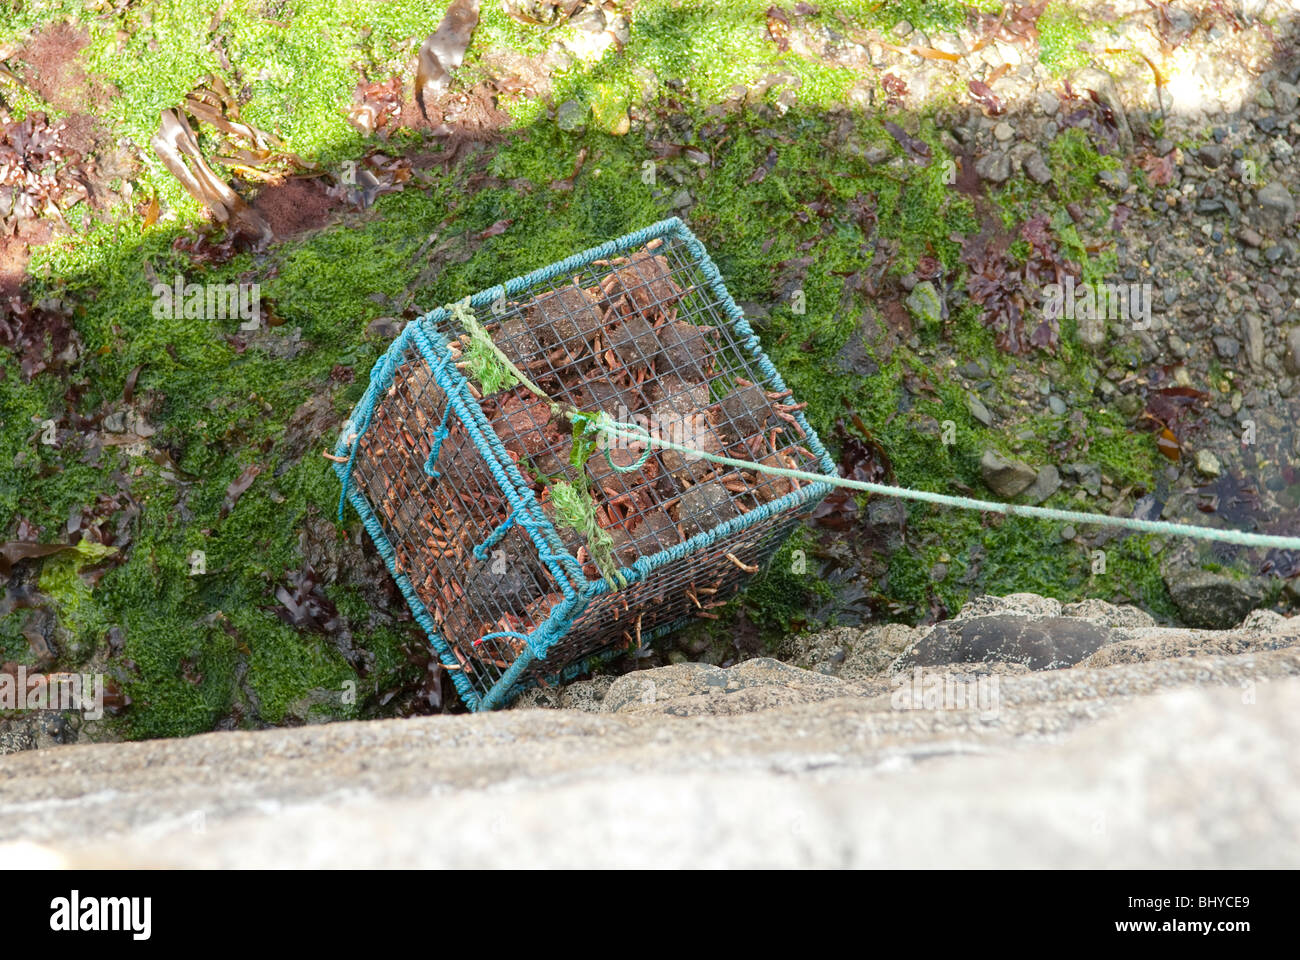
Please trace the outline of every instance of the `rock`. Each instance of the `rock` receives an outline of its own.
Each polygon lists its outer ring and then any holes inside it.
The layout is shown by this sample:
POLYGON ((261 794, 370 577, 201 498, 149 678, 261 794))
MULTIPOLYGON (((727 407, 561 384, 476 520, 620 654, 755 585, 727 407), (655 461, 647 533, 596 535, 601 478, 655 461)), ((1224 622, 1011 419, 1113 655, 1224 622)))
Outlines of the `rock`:
POLYGON ((1067 405, 1064 400, 1057 395, 1053 394, 1048 397, 1049 408, 1054 415, 1060 416, 1065 414, 1068 409, 1067 405))
POLYGON ((1052 181, 1052 172, 1041 153, 1036 150, 1026 156, 1022 164, 1026 176, 1035 182, 1044 185, 1052 181))
POLYGON ((1221 467, 1217 458, 1210 450, 1202 448, 1196 452, 1195 465, 1198 472, 1207 477, 1218 477, 1221 473, 1221 467))
POLYGON ((572 133, 581 133, 585 128, 589 113, 589 107, 584 103, 572 99, 564 102, 557 108, 556 117, 556 124, 559 129, 572 133))
POLYGON ((986 406, 978 395, 968 391, 965 398, 967 408, 973 418, 983 426, 988 427, 992 426, 993 418, 986 406))
POLYGON ((1216 169, 1221 166, 1228 154, 1228 149, 1221 144, 1212 142, 1200 147, 1197 151, 1197 157, 1203 165, 1210 169, 1216 169))
POLYGON ((1121 153, 1126 155, 1132 152, 1134 143, 1133 136, 1123 101, 1115 81, 1111 75, 1100 69, 1088 68, 1079 73, 1074 85, 1076 89, 1092 90, 1103 100, 1113 113, 1116 122, 1121 153))
POLYGON ((600 712, 623 714, 665 714, 675 716, 730 715, 818 701, 848 695, 852 690, 842 680, 820 673, 811 672, 768 658, 755 658, 726 669, 703 663, 684 663, 628 674, 615 680, 604 697, 600 712))
POLYGON ((1087 599, 1075 603, 1065 604, 1060 611, 1063 616, 1087 620, 1094 623, 1111 628, 1132 629, 1155 627, 1155 622, 1151 615, 1137 607, 1130 605, 1116 605, 1097 599, 1087 599))
MULTIPOLYGON (((792 641, 821 671, 759 658, 726 669, 690 663, 568 685, 559 695, 590 685, 573 709, 529 709, 215 733, 199 737, 28 750, 0 758, 0 866, 264 868, 290 862, 309 868, 621 867, 649 863, 668 869, 745 867, 1217 868, 1300 864, 1300 620, 1256 610, 1227 632, 1155 627, 1138 611, 1093 600, 1071 605, 1024 594, 972 600, 955 619, 924 633, 899 625, 825 631, 792 641), (905 666, 891 676, 888 663, 927 653, 965 661, 905 666), (592 710, 619 685, 617 709, 592 710)), ((31 748, 33 735, 2 720, 0 750, 31 748)))
POLYGON ((1197 569, 1179 571, 1165 577, 1171 598, 1187 624, 1194 627, 1220 629, 1235 626, 1263 600, 1263 591, 1252 581, 1240 581, 1221 574, 1197 569))
POLYGON ((1053 92, 1046 90, 1038 92, 1037 99, 1039 107, 1046 116, 1054 116, 1057 112, 1059 108, 1059 99, 1053 92))
POLYGON ((1068 464, 1064 472, 1075 477, 1080 485, 1092 496, 1096 496, 1100 493, 1102 478, 1100 466, 1096 464, 1080 463, 1068 464))
POLYGON ((994 128, 994 138, 1000 142, 1005 142, 1011 140, 1014 134, 1013 128, 1006 121, 999 121, 994 128))
POLYGON ((981 458, 980 467, 983 479, 993 493, 1004 498, 1014 497, 1033 484, 1038 474, 1033 468, 1022 462, 1009 460, 993 450, 986 450, 981 458))
POLYGON ((1241 322, 1242 336, 1245 347, 1247 358, 1252 367, 1258 370, 1263 367, 1264 357, 1264 338, 1263 319, 1258 313, 1247 312, 1242 315, 1241 322))
POLYGON ((1105 645, 1112 637, 1109 629, 1085 620, 1062 617, 1034 618, 995 615, 940 623, 899 657, 892 668, 895 672, 919 666, 939 666, 956 663, 979 663, 1002 662, 1023 664, 1031 670, 1060 669, 1079 662, 1105 645))
POLYGON ((1117 195, 1123 194, 1129 188, 1129 180, 1126 172, 1121 168, 1098 171, 1097 180, 1108 192, 1117 195))
POLYGON ((1294 376, 1300 375, 1300 327, 1293 327, 1286 333, 1286 347, 1284 361, 1287 372, 1294 376))
POLYGON ((1030 593, 1015 593, 1002 596, 986 595, 980 596, 966 602, 953 619, 960 620, 996 615, 1053 618, 1061 616, 1063 608, 1060 602, 1052 598, 1030 593))
POLYGON ((873 498, 867 506, 867 524, 872 530, 873 535, 879 538, 882 548, 891 552, 902 547, 907 516, 906 507, 902 500, 891 498, 873 498))
POLYGON ((992 151, 977 160, 975 166, 976 173, 984 180, 995 183, 1003 183, 1011 176, 1011 164, 1008 155, 1001 151, 992 151))
POLYGON ((1295 112, 1300 104, 1300 89, 1294 84, 1279 80, 1274 86, 1273 95, 1276 110, 1281 114, 1289 114, 1295 112))
POLYGON ((1264 239, 1256 230, 1244 224, 1237 232, 1236 236, 1238 240, 1247 246, 1257 248, 1263 244, 1264 239))
POLYGON ((885 624, 866 627, 841 627, 789 637, 782 641, 779 655, 798 667, 850 680, 862 680, 886 674, 890 665, 919 635, 918 629, 901 624, 885 624))
POLYGON ((1290 226, 1295 216, 1295 201, 1284 184, 1275 180, 1260 188, 1256 193, 1256 203, 1258 207, 1256 214, 1257 221, 1256 226, 1266 234, 1274 237, 1279 236, 1290 226))
POLYGON ((1217 353, 1224 359, 1232 359, 1236 357, 1240 351, 1240 343, 1235 339, 1231 337, 1219 335, 1212 338, 1217 353))
POLYGON ((1024 491, 1024 497, 1027 502, 1037 505, 1045 501, 1061 487, 1059 472, 1055 466, 1049 465, 1040 469, 1031 486, 1024 491))
POLYGON ((942 302, 933 283, 929 281, 923 281, 915 285, 906 299, 905 303, 912 315, 919 323, 929 326, 938 325, 942 320, 942 302))
MULTIPOLYGON (((1109 644, 1082 662, 1086 667, 1105 667, 1122 664, 1142 663, 1191 657, 1232 656, 1290 648, 1296 645, 1300 637, 1295 627, 1287 627, 1288 621, 1273 613, 1283 622, 1279 626, 1247 631, 1244 623, 1241 633, 1220 633, 1198 630, 1183 630, 1163 628, 1134 630, 1132 637, 1109 644)), ((1256 611, 1252 616, 1268 611, 1256 611)))

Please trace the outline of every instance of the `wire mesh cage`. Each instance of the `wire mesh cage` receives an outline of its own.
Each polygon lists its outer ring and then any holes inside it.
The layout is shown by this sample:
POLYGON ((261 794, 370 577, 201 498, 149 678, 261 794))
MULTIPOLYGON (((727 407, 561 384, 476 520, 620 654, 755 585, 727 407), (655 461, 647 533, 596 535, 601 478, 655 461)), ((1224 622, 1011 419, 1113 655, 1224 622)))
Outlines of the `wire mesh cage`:
POLYGON ((467 331, 445 307, 410 323, 372 369, 369 387, 341 433, 334 455, 345 501, 353 504, 466 705, 474 711, 502 706, 532 683, 569 680, 600 658, 643 645, 723 605, 831 489, 826 484, 736 468, 679 450, 602 438, 600 454, 584 460, 572 456, 573 432, 556 407, 603 413, 696 452, 834 475, 833 463, 729 294, 704 247, 675 217, 475 295, 467 302, 473 317, 505 357, 553 402, 545 401, 523 386, 477 383, 465 374, 467 331), (585 491, 618 573, 600 569, 597 545, 561 518, 553 495, 558 480, 585 491))

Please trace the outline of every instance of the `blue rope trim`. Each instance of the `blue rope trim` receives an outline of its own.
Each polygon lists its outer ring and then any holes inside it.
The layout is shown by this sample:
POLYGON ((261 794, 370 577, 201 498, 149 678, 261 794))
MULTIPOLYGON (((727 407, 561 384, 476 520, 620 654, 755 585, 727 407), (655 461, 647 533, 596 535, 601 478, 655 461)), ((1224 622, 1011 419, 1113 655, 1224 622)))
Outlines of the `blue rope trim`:
POLYGON ((441 477, 441 473, 433 468, 442 444, 449 434, 448 424, 451 412, 451 403, 446 403, 441 422, 434 432, 430 453, 423 467, 425 473, 430 477, 436 479, 441 477))
POLYGON ((501 541, 516 524, 516 513, 511 512, 503 522, 497 526, 487 538, 480 544, 474 547, 472 553, 477 561, 484 562, 487 557, 487 553, 501 541))

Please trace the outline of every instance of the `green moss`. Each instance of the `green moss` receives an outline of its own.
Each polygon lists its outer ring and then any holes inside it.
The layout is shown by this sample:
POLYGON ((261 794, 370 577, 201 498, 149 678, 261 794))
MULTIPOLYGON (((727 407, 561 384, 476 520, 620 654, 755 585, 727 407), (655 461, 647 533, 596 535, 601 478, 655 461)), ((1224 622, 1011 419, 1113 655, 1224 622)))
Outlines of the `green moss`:
POLYGON ((1090 64, 1091 56, 1079 47, 1089 43, 1093 37, 1094 27, 1085 21, 1082 14, 1069 3, 1058 0, 1054 0, 1039 18, 1037 24, 1039 39, 1039 60, 1058 77, 1090 64))

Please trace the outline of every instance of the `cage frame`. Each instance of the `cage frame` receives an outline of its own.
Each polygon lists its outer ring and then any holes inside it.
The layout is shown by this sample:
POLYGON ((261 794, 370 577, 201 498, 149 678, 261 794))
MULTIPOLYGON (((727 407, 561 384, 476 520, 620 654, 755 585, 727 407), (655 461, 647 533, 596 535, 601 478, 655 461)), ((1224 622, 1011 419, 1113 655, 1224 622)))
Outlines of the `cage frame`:
MULTIPOLYGON (((545 660, 552 647, 565 637, 577 618, 597 597, 622 591, 601 579, 589 580, 578 561, 563 545, 554 526, 468 387, 470 380, 451 363, 448 341, 438 327, 451 316, 444 306, 409 321, 372 367, 366 391, 344 423, 335 447, 332 468, 341 482, 340 521, 347 501, 353 506, 442 665, 447 668, 461 700, 473 713, 505 706, 531 684, 525 681, 526 672, 545 660), (448 410, 458 417, 511 509, 510 519, 524 529, 563 597, 524 639, 523 650, 484 695, 474 689, 408 574, 398 567, 396 552, 365 493, 351 480, 361 437, 412 347, 421 355, 445 397, 448 410)), ((484 307, 558 277, 635 250, 658 238, 677 240, 685 248, 726 318, 744 354, 778 392, 788 388, 728 289, 704 245, 678 217, 671 217, 476 293, 469 298, 471 308, 484 307)), ((810 482, 766 503, 620 567, 627 587, 728 537, 759 526, 783 514, 795 515, 810 510, 834 489, 828 483, 810 482)), ((837 476, 836 465, 801 410, 791 411, 804 434, 803 442, 825 475, 837 476)), ((604 655, 597 651, 557 665, 548 677, 561 684, 586 670, 604 655)), ((687 617, 649 629, 641 641, 647 644, 682 627, 687 617)))

